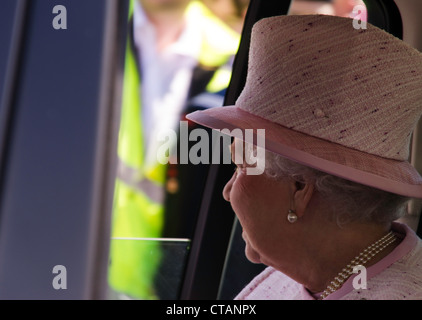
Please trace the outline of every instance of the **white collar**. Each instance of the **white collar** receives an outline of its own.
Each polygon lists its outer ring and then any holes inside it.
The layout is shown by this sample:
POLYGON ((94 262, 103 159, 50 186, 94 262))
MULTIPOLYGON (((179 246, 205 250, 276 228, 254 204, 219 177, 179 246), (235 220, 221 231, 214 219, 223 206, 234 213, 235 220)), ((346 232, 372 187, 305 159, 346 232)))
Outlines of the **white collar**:
MULTIPOLYGON (((178 40, 168 48, 166 50, 166 54, 178 55, 191 58, 197 61, 199 60, 201 45, 201 30, 199 17, 193 17, 193 15, 186 14, 186 24, 184 29, 178 40)), ((133 24, 135 43, 139 48, 143 42, 140 34, 148 31, 154 33, 154 27, 150 22, 141 4, 136 0, 134 11, 134 26, 133 24)))

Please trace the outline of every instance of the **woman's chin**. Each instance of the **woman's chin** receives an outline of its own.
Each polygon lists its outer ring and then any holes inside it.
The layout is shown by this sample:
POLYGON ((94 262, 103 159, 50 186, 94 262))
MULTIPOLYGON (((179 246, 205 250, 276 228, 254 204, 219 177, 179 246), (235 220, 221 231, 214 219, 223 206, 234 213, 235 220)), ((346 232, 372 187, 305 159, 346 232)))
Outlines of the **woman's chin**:
POLYGON ((249 252, 246 248, 245 250, 245 254, 247 259, 252 263, 257 264, 261 264, 260 256, 255 251, 251 252, 249 252))
POLYGON ((244 235, 244 239, 246 244, 245 249, 245 253, 246 257, 249 261, 253 263, 260 264, 261 262, 260 256, 258 252, 253 249, 250 244, 246 237, 244 235))

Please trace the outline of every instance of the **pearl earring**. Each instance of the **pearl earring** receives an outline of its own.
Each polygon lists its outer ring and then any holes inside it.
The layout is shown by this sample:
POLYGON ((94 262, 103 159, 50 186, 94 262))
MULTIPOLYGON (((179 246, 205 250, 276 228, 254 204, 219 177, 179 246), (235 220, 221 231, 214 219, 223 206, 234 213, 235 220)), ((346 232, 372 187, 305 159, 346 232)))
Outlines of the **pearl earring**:
POLYGON ((287 220, 291 223, 295 223, 297 221, 298 217, 295 212, 296 211, 290 210, 288 211, 287 220))

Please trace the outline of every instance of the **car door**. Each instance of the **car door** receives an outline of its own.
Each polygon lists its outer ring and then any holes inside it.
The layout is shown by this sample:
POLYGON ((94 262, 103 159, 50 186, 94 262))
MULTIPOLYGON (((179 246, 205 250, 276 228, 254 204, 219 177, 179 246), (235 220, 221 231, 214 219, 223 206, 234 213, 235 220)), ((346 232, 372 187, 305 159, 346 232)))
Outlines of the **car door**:
POLYGON ((1 3, 0 64, 0 119, 1 125, 0 142, 0 299, 100 299, 106 297, 106 284, 111 204, 114 183, 115 151, 118 117, 114 103, 120 100, 121 76, 125 39, 128 1, 122 0, 61 1, 49 0, 6 0, 1 3))

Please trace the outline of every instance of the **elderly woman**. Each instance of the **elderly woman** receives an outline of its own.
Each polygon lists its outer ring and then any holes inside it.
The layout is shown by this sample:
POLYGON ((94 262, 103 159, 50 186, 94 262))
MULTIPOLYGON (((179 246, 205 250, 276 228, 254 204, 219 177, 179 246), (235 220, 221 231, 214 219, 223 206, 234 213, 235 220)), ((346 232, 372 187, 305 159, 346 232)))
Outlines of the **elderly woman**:
POLYGON ((422 198, 422 178, 408 161, 410 137, 422 112, 422 55, 404 42, 369 24, 367 29, 354 29, 352 19, 329 16, 283 16, 264 19, 255 24, 252 34, 247 84, 235 105, 193 113, 188 118, 203 125, 216 129, 228 129, 235 137, 234 154, 243 152, 238 141, 245 140, 245 135, 238 133, 250 129, 265 129, 265 144, 246 148, 243 162, 236 161, 237 169, 223 191, 224 198, 231 203, 243 229, 247 257, 250 261, 267 265, 267 269, 259 275, 238 295, 236 299, 422 299, 422 242, 410 228, 395 221, 405 213, 409 198, 422 198), (255 148, 265 148, 265 172, 260 175, 247 174, 255 148))

